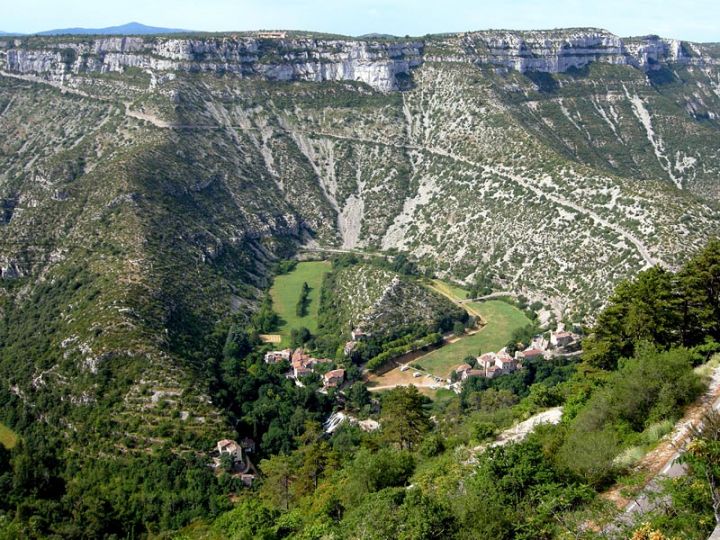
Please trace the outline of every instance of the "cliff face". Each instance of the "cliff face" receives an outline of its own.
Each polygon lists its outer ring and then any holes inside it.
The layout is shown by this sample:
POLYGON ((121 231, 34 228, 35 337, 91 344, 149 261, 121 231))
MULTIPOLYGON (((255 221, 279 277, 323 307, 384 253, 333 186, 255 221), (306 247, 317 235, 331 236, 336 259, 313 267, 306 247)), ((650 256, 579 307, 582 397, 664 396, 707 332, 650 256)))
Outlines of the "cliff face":
MULTIPOLYGON (((654 36, 631 39, 624 39, 603 30, 584 29, 580 30, 557 32, 483 32, 466 35, 463 43, 468 51, 478 50, 479 54, 473 55, 476 61, 522 72, 533 71, 556 73, 563 73, 572 68, 581 68, 592 62, 597 62, 618 65, 628 65, 643 69, 651 69, 660 63, 689 63, 694 57, 690 51, 690 46, 685 47, 681 41, 664 39, 654 36)), ((700 51, 696 50, 695 60, 701 60, 700 51)))
POLYGON ((261 39, 250 37, 199 38, 195 39, 124 37, 81 40, 70 38, 54 39, 30 38, 0 43, 0 67, 8 72, 39 75, 61 83, 76 74, 121 72, 130 67, 155 72, 170 71, 232 73, 245 78, 252 77, 283 81, 358 81, 384 92, 406 88, 412 70, 427 60, 463 62, 489 66, 504 70, 563 73, 572 68, 581 68, 593 62, 630 66, 645 70, 653 70, 667 64, 713 65, 719 62, 703 46, 651 36, 625 39, 600 29, 579 29, 575 30, 529 32, 490 31, 403 41, 326 40, 305 38, 291 39, 261 39), (442 51, 438 54, 427 53, 426 48, 435 49, 442 51))
POLYGON ((87 42, 57 41, 50 47, 26 47, 20 40, 8 45, 0 60, 5 70, 15 73, 43 75, 59 82, 72 74, 121 72, 127 68, 138 68, 142 70, 229 73, 247 77, 257 76, 270 80, 286 81, 297 80, 321 82, 350 80, 363 82, 380 91, 389 91, 402 88, 404 78, 421 62, 422 42, 374 43, 354 41, 299 39, 283 40, 263 40, 252 38, 186 39, 146 39, 135 37, 105 38, 87 42))

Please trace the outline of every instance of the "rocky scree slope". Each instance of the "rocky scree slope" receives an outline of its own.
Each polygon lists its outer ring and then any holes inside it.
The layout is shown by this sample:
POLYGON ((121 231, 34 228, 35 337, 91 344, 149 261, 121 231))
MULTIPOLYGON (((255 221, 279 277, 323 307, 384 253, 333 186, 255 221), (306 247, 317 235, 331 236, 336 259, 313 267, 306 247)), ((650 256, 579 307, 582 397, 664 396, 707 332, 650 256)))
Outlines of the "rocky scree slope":
MULTIPOLYGON (((0 185, 3 214, 0 243, 2 270, 0 342, 0 398, 22 414, 38 415, 52 429, 66 430, 69 446, 83 445, 95 422, 114 418, 109 434, 92 446, 96 453, 143 452, 147 446, 172 441, 177 452, 211 448, 212 439, 227 433, 227 422, 210 401, 206 359, 223 346, 224 335, 214 336, 215 325, 234 311, 240 319, 249 315, 267 281, 267 265, 303 239, 302 224, 274 187, 255 184, 252 152, 242 153, 241 146, 212 131, 199 142, 193 134, 154 128, 125 114, 124 105, 60 92, 55 89, 2 77, 0 81, 0 124, 7 135, 0 147, 0 185)), ((263 159, 255 150, 255 161, 263 159)))

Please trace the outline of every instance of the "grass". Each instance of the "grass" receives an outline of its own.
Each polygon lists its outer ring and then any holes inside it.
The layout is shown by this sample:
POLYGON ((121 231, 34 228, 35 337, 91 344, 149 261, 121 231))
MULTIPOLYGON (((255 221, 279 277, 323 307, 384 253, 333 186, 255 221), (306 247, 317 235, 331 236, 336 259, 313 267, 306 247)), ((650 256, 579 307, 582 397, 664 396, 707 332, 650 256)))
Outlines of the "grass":
POLYGON ((467 311, 470 315, 475 317, 482 321, 484 316, 476 309, 477 303, 463 302, 468 299, 470 295, 468 291, 458 286, 436 279, 425 283, 426 286, 435 291, 443 295, 467 311))
POLYGON ((704 378, 708 378, 712 376, 713 371, 720 365, 720 354, 715 354, 709 361, 694 368, 694 372, 698 375, 704 378))
POLYGON ((469 296, 469 292, 464 289, 446 282, 436 279, 431 282, 434 287, 440 292, 448 296, 457 301, 467 299, 469 296))
POLYGON ((17 443, 18 437, 16 433, 8 427, 1 423, 0 424, 0 442, 4 447, 8 449, 12 449, 17 443))
POLYGON ((299 262, 295 269, 287 274, 277 276, 270 291, 273 303, 273 308, 280 316, 281 322, 277 331, 282 337, 281 346, 289 346, 290 330, 305 327, 313 333, 317 332, 317 324, 320 292, 324 275, 331 269, 330 263, 326 261, 299 262), (300 296, 303 282, 307 282, 310 288, 307 316, 299 317, 296 312, 296 305, 300 296))
POLYGON ((419 359, 418 362, 427 370, 439 376, 448 377, 452 369, 461 363, 466 356, 476 356, 480 353, 497 351, 506 345, 515 330, 526 326, 532 323, 524 313, 511 304, 497 300, 484 301, 486 302, 471 303, 467 305, 481 314, 486 324, 481 330, 473 335, 467 336, 456 342, 438 349, 419 359))

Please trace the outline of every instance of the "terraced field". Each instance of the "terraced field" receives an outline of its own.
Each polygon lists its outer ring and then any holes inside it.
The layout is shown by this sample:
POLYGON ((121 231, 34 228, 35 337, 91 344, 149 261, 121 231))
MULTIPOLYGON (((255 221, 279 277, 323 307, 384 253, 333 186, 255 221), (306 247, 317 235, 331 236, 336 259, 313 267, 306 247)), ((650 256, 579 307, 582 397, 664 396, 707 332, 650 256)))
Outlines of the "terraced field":
POLYGON ((300 262, 292 272, 276 277, 270 292, 273 302, 273 309, 281 316, 281 323, 277 333, 281 336, 281 346, 289 345, 290 330, 305 327, 312 332, 317 332, 317 320, 319 305, 319 298, 324 275, 330 271, 331 265, 326 261, 311 261, 309 262, 300 262), (301 293, 303 282, 307 282, 310 288, 308 309, 306 315, 301 317, 296 314, 296 306, 301 293))

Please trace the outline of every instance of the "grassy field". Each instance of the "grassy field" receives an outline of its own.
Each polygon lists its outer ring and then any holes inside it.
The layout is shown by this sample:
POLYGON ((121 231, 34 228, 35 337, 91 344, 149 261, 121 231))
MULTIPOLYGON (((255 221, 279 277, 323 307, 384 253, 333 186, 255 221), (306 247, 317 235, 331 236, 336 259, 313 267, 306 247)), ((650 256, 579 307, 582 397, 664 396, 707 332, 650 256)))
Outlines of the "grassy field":
POLYGON ((455 300, 463 300, 468 299, 469 295, 468 291, 459 287, 443 281, 435 279, 431 282, 434 287, 439 291, 455 300))
POLYGON ((514 330, 521 328, 532 322, 517 308, 505 302, 497 300, 492 300, 483 302, 467 304, 481 314, 486 324, 480 331, 475 334, 463 338, 456 342, 436 350, 417 360, 422 367, 438 376, 448 377, 453 368, 460 364, 466 356, 476 356, 480 353, 497 351, 507 344, 514 330))
POLYGON ((319 298, 323 277, 331 268, 330 263, 325 261, 313 261, 311 262, 300 262, 292 272, 276 277, 270 292, 273 302, 273 309, 281 316, 281 323, 277 333, 282 336, 281 347, 288 346, 290 333, 293 328, 307 327, 311 332, 317 332, 317 317, 319 305, 319 298), (307 316, 299 317, 296 313, 296 305, 299 299, 303 282, 307 282, 310 288, 307 316))
POLYGON ((2 423, 0 423, 0 442, 5 448, 10 449, 14 447, 17 443, 17 436, 14 431, 13 431, 2 423))

